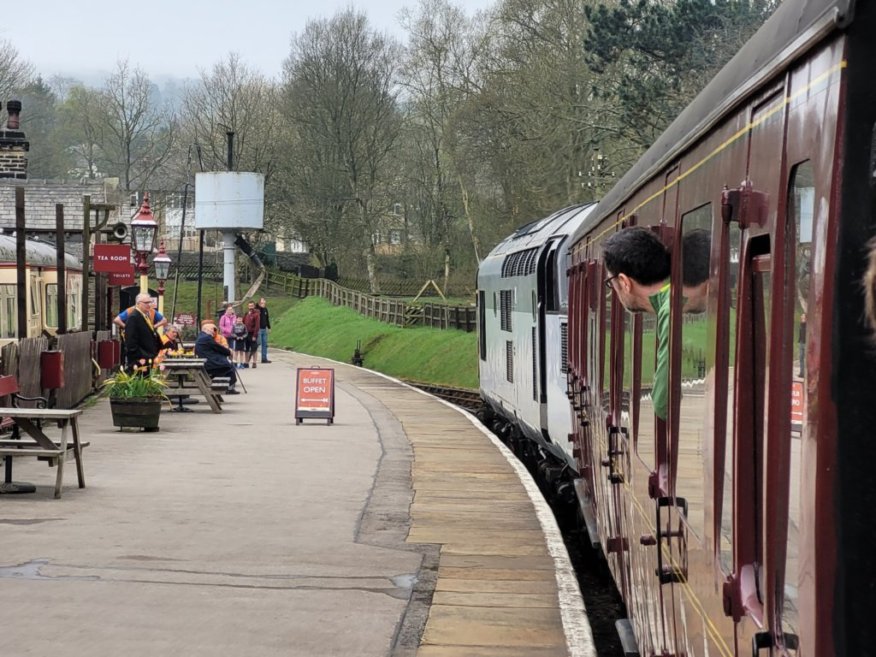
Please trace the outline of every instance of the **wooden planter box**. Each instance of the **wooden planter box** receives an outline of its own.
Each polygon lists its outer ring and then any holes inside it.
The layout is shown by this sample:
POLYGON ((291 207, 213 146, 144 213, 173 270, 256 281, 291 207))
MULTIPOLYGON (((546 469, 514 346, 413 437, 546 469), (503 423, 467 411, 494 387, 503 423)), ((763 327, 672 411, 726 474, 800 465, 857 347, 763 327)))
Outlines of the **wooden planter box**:
POLYGON ((137 427, 152 430, 157 430, 163 401, 159 398, 133 398, 129 399, 110 399, 110 403, 114 427, 137 427))

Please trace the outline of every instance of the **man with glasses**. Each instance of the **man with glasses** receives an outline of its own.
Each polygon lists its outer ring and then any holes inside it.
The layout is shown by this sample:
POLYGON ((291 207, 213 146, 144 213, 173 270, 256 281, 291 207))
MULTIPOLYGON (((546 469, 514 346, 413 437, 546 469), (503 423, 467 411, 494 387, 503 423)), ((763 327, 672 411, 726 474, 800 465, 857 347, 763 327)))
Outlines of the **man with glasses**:
POLYGON ((655 414, 663 421, 668 418, 669 332, 670 304, 670 283, 671 262, 669 252, 655 233, 643 227, 630 227, 614 233, 603 242, 603 260, 607 275, 605 286, 616 293, 623 306, 630 312, 645 312, 657 315, 657 362, 654 377, 654 384, 651 394, 655 414))
POLYGON ((137 294, 135 306, 129 315, 125 324, 125 349, 127 366, 132 369, 142 366, 150 367, 159 350, 159 338, 156 332, 151 313, 151 299, 148 293, 137 294))

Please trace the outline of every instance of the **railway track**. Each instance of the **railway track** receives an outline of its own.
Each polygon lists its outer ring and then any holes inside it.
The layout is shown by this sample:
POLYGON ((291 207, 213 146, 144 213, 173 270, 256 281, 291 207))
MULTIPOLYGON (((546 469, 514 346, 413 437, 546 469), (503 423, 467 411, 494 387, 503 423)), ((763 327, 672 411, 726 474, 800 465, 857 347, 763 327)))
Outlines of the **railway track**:
POLYGON ((410 382, 411 385, 451 403, 467 410, 474 412, 481 408, 483 404, 478 391, 469 389, 433 385, 414 382, 410 382))

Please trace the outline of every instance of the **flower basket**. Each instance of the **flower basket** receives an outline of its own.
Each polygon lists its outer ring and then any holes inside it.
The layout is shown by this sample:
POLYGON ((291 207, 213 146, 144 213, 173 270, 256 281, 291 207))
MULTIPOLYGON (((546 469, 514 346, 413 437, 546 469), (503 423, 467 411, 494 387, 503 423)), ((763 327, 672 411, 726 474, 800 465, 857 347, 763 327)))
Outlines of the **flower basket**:
POLYGON ((162 404, 167 398, 164 393, 167 383, 160 371, 152 368, 146 368, 130 373, 121 370, 103 383, 109 397, 114 426, 122 428, 127 427, 142 428, 147 431, 157 431, 162 404))

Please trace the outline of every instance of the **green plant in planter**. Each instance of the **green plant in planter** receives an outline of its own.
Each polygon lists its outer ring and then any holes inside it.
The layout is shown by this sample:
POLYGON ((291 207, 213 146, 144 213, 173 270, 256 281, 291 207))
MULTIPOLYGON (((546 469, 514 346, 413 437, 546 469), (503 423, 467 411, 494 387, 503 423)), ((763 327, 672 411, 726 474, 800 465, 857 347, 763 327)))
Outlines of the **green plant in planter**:
POLYGON ((168 385, 165 377, 158 369, 150 368, 145 372, 137 372, 131 373, 120 369, 114 376, 107 379, 103 384, 110 399, 121 400, 154 398, 167 399, 164 391, 168 385))
POLYGON ((103 383, 110 401, 110 406, 114 425, 121 428, 130 427, 138 427, 148 431, 158 431, 158 426, 162 402, 168 399, 164 392, 167 385, 165 377, 159 370, 151 368, 143 368, 138 372, 128 372, 121 370, 103 383))

